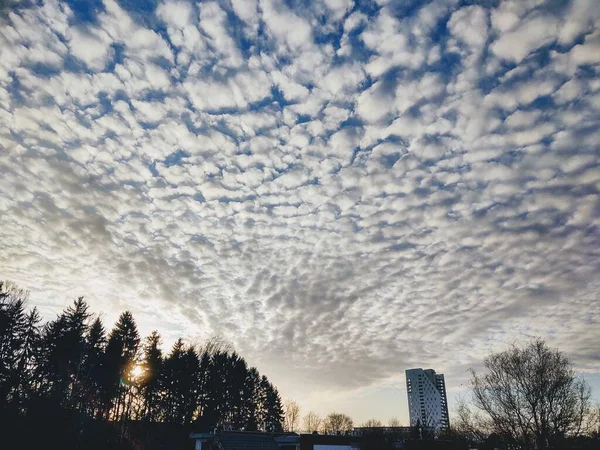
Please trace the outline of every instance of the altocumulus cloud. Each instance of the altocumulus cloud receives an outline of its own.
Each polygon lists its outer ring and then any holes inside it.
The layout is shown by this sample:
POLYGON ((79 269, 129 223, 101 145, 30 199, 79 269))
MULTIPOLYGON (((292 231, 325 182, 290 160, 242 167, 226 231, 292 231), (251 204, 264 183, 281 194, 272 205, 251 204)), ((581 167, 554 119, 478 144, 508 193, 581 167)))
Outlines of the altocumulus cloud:
POLYGON ((466 382, 465 369, 495 347, 523 336, 539 335, 570 354, 581 371, 599 373, 600 271, 600 8, 595 0, 560 2, 533 0, 475 2, 443 1, 421 2, 331 0, 298 2, 237 0, 210 2, 164 1, 140 10, 131 2, 93 2, 21 2, 0 12, 0 262, 1 276, 25 285, 48 318, 76 294, 87 295, 94 309, 111 319, 123 308, 132 308, 144 331, 157 326, 167 337, 221 334, 280 386, 284 395, 295 395, 307 406, 326 411, 329 391, 357 392, 357 388, 402 383, 402 370, 410 366, 430 366, 447 373, 451 387, 466 382))

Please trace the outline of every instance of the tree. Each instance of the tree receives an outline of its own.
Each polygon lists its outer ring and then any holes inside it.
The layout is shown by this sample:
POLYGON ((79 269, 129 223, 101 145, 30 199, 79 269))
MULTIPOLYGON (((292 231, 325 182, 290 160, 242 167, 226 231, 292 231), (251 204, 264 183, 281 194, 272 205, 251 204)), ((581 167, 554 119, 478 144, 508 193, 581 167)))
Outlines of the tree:
POLYGON ((14 388, 13 401, 19 410, 23 408, 23 403, 33 395, 35 387, 36 379, 35 367, 40 355, 39 351, 41 342, 39 325, 40 317, 37 308, 34 308, 26 314, 23 326, 21 330, 20 349, 16 363, 16 373, 14 378, 16 382, 14 388))
POLYGON ((93 322, 88 331, 86 338, 86 345, 83 368, 84 366, 83 375, 85 380, 86 402, 88 413, 93 417, 101 416, 106 406, 102 403, 103 395, 103 366, 107 339, 105 329, 100 318, 98 316, 93 322))
POLYGON ((42 382, 40 383, 41 393, 48 396, 53 403, 80 410, 84 408, 84 391, 83 381, 85 377, 83 367, 86 349, 86 335, 89 327, 88 320, 90 316, 88 312, 88 306, 83 297, 79 297, 54 320, 46 324, 42 332, 41 345, 41 359, 38 369, 42 382))
POLYGON ((322 419, 317 413, 310 411, 305 416, 303 422, 303 426, 304 430, 310 433, 317 431, 317 432, 321 430, 322 423, 322 419))
POLYGON ((259 398, 261 377, 257 369, 252 366, 247 372, 243 388, 242 395, 244 406, 245 423, 243 428, 247 431, 257 431, 259 428, 259 423, 260 421, 258 417, 259 406, 257 400, 259 398))
POLYGON ((228 361, 227 386, 227 391, 231 394, 228 399, 228 419, 229 423, 233 429, 243 429, 247 426, 248 418, 248 413, 247 409, 248 405, 245 396, 250 394, 247 390, 247 385, 248 367, 246 361, 235 352, 230 355, 228 361))
POLYGON ((19 356, 23 348, 27 324, 27 320, 24 306, 28 296, 28 292, 11 283, 4 282, 0 282, 0 403, 4 403, 9 401, 18 385, 18 366, 19 356))
POLYGON ((480 415, 473 411, 468 405, 464 398, 460 397, 457 400, 457 405, 453 415, 453 417, 450 429, 450 434, 454 437, 476 445, 481 444, 490 434, 486 421, 482 419, 480 415))
MULTIPOLYGON (((195 420, 194 428, 211 431, 216 427, 249 430, 281 431, 284 413, 279 393, 266 377, 253 368, 222 339, 213 337, 199 347, 187 345, 180 338, 167 356, 163 357, 160 335, 155 331, 146 339, 140 356, 140 337, 132 314, 127 311, 122 314, 108 336, 100 318, 92 320, 86 303, 81 296, 53 320, 40 327, 40 317, 36 308, 27 311, 25 305, 28 293, 12 284, 0 282, 0 414, 6 429, 22 435, 23 427, 42 430, 40 434, 45 436, 60 428, 64 440, 54 446, 62 448, 129 448, 127 442, 141 448, 145 447, 131 437, 141 424, 131 425, 130 419, 188 425, 195 420), (105 441, 100 435, 109 436, 105 441)), ((293 430, 297 427, 298 412, 296 408, 294 418, 290 416, 293 430)))
POLYGON ((299 425, 300 417, 300 408, 298 404, 295 400, 291 399, 286 399, 284 406, 284 431, 291 432, 296 431, 299 425))
POLYGON ((376 419, 369 419, 362 424, 362 427, 372 428, 377 427, 382 427, 382 423, 380 420, 376 419))
POLYGON ((129 408, 131 404, 131 386, 132 380, 131 371, 137 362, 138 351, 140 339, 135 321, 130 311, 125 311, 120 316, 109 336, 106 349, 105 364, 106 388, 109 403, 114 405, 112 412, 113 420, 120 420, 129 418, 129 408))
POLYGON ((188 346, 184 352, 182 361, 184 370, 180 381, 183 389, 185 390, 181 398, 181 403, 178 409, 178 414, 181 419, 181 423, 186 424, 191 423, 197 411, 198 405, 199 387, 199 375, 201 362, 195 350, 192 346, 188 346))
POLYGON ((402 425, 397 417, 393 417, 389 419, 388 424, 389 427, 399 427, 402 425))
POLYGON ((264 399, 263 408, 264 408, 263 415, 263 422, 265 431, 274 432, 279 432, 283 431, 283 424, 284 412, 280 396, 276 388, 267 379, 263 374, 260 385, 263 392, 263 401, 264 399))
POLYGON ((78 409, 82 409, 84 401, 82 397, 84 389, 83 379, 85 378, 83 371, 83 365, 85 357, 86 347, 86 335, 89 328, 88 319, 91 317, 88 311, 89 307, 83 297, 79 297, 63 313, 65 322, 64 334, 60 344, 65 352, 66 359, 62 362, 66 363, 67 374, 70 378, 69 388, 69 401, 78 409))
POLYGON ((588 432, 593 438, 600 439, 600 403, 593 408, 589 411, 587 423, 587 428, 586 426, 588 432))
POLYGON ((220 335, 214 335, 203 341, 199 341, 198 339, 192 341, 192 345, 195 349, 198 355, 206 354, 211 356, 217 353, 227 354, 234 351, 234 348, 232 343, 228 341, 220 335))
POLYGON ((163 390, 162 407, 164 421, 172 423, 183 423, 183 399, 186 394, 186 371, 184 355, 185 355, 185 350, 183 341, 180 337, 174 344, 164 363, 164 367, 162 374, 161 386, 163 390))
POLYGON ((328 434, 334 434, 342 432, 348 432, 352 431, 353 427, 353 423, 352 419, 348 416, 344 414, 340 413, 330 413, 325 419, 323 423, 323 431, 328 434))
POLYGON ((163 357, 161 347, 161 337, 157 331, 153 331, 146 339, 143 352, 143 362, 144 374, 141 383, 142 407, 141 417, 147 421, 156 421, 158 417, 161 381, 163 366, 163 357))
POLYGON ((591 391, 586 382, 575 375, 570 361, 563 353, 549 348, 543 340, 535 339, 523 348, 514 345, 506 351, 493 354, 484 360, 485 374, 479 375, 472 369, 472 389, 475 406, 485 413, 489 421, 491 430, 500 436, 514 448, 542 450, 559 446, 569 437, 574 437, 580 434, 589 406, 591 391))
MULTIPOLYGON (((204 416, 207 404, 210 400, 210 394, 208 386, 209 381, 209 377, 212 361, 211 355, 207 352, 198 353, 200 356, 200 365, 198 377, 198 406, 197 415, 200 417, 204 416)), ((211 425, 210 423, 205 425, 211 425)), ((196 350, 198 352, 197 347, 196 350)), ((212 424, 213 428, 214 424, 212 424)))

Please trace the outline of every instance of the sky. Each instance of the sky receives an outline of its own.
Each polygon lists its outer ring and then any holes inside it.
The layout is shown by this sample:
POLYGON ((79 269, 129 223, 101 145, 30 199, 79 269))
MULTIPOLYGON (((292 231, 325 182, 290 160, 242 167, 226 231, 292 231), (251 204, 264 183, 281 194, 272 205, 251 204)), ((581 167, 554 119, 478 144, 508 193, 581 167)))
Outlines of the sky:
POLYGON ((109 0, 57 2, 5 1, 0 14, 0 276, 31 290, 30 301, 49 320, 81 294, 110 327, 125 308, 132 311, 143 335, 158 328, 168 346, 181 335, 191 342, 219 334, 278 387, 283 398, 296 398, 304 411, 346 412, 358 423, 375 416, 385 422, 393 415, 408 423, 404 370, 413 367, 433 368, 446 376, 451 409, 468 384, 470 367, 481 368, 484 356, 537 335, 566 353, 600 398, 600 10, 597 0, 559 1, 481 1, 225 0, 213 2, 109 0))

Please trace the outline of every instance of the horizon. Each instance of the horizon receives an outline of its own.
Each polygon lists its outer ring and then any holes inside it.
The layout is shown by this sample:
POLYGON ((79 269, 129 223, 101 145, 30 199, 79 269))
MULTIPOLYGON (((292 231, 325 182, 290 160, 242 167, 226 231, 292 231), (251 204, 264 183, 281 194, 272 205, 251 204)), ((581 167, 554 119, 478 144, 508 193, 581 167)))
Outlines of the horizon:
POLYGON ((9 2, 0 9, 0 148, 0 239, 0 277, 31 291, 30 301, 48 321, 81 295, 109 329, 123 310, 131 310, 143 337, 158 329, 167 350, 179 336, 191 342, 219 335, 278 388, 283 399, 293 398, 305 412, 344 412, 359 424, 371 418, 409 423, 404 370, 421 366, 445 375, 451 419, 458 398, 466 394, 470 368, 480 369, 486 355, 539 336, 567 355, 593 388, 594 403, 600 400, 600 9, 593 0, 472 2, 449 0, 427 2, 327 0, 323 2, 224 0, 215 2, 107 0, 83 1, 9 2))

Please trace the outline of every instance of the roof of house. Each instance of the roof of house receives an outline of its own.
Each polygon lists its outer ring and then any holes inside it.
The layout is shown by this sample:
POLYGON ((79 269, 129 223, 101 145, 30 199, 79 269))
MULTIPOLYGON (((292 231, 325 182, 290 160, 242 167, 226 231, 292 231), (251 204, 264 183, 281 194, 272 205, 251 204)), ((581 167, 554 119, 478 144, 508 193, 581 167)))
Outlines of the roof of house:
POLYGON ((224 450, 280 450, 272 435, 264 433, 242 432, 228 432, 224 431, 219 433, 215 437, 216 439, 221 445, 224 450))

